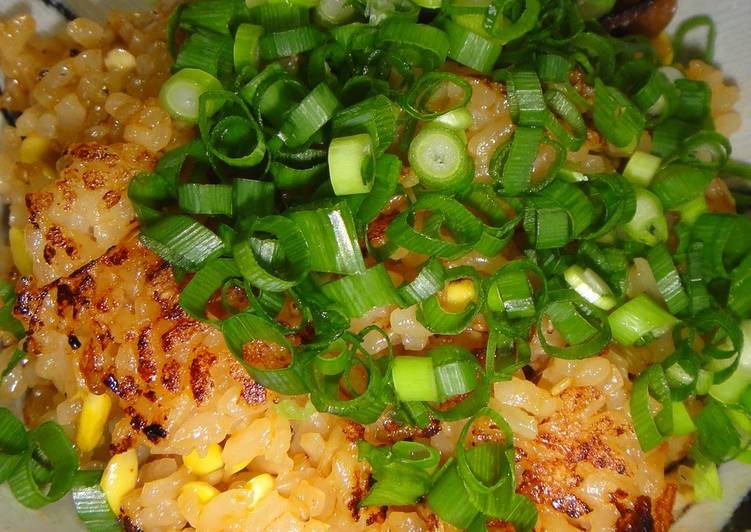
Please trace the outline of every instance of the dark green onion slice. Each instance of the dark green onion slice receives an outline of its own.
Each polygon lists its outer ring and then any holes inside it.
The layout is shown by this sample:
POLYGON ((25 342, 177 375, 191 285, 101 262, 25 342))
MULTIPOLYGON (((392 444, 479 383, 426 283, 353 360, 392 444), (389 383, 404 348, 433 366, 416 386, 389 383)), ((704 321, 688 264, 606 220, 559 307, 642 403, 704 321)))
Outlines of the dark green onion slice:
POLYGON ((635 431, 642 449, 646 451, 652 450, 663 441, 665 437, 671 434, 673 427, 671 397, 664 371, 660 365, 652 365, 635 380, 630 401, 630 409, 635 431), (656 415, 652 415, 651 396, 660 403, 661 409, 656 415))
POLYGON ((490 73, 502 53, 502 46, 498 43, 464 27, 448 19, 444 21, 443 26, 449 41, 448 57, 461 64, 485 74, 490 73))
POLYGON ((217 259, 208 263, 196 273, 187 285, 182 290, 180 296, 180 305, 191 317, 200 321, 210 321, 206 315, 206 306, 213 295, 230 279, 239 278, 241 274, 233 259, 217 259))
POLYGON ((437 28, 423 24, 419 24, 403 20, 393 18, 388 20, 379 27, 377 42, 379 46, 397 48, 408 47, 417 50, 427 69, 433 69, 444 63, 448 54, 449 42, 446 34, 437 28))
POLYGON ((196 271, 208 261, 221 255, 224 245, 221 239, 205 226, 185 215, 164 215, 153 223, 143 228, 140 237, 141 242, 161 257, 173 264, 188 271, 196 271))
POLYGON ((323 285, 320 288, 321 292, 337 304, 340 309, 348 316, 353 318, 362 316, 374 308, 389 305, 402 306, 402 302, 383 264, 379 263, 361 273, 350 275, 323 285))
POLYGON ((422 120, 428 120, 436 118, 441 115, 464 107, 468 104, 472 94, 472 89, 470 84, 460 76, 449 72, 432 72, 419 77, 404 97, 404 109, 415 118, 422 120), (462 94, 461 98, 453 98, 448 108, 431 109, 431 102, 434 95, 447 85, 452 85, 459 89, 462 94))
POLYGON ((659 290, 670 312, 675 315, 686 309, 689 305, 689 300, 670 254, 664 244, 660 244, 653 247, 650 251, 647 257, 659 290))
POLYGON ((303 233, 310 252, 310 271, 350 274, 361 273, 365 271, 365 266, 358 241, 354 220, 350 209, 346 203, 342 202, 329 207, 322 207, 311 209, 302 209, 289 212, 287 216, 294 221, 303 233))
POLYGON ((645 126, 645 120, 643 116, 623 94, 617 89, 606 85, 598 78, 595 83, 595 105, 593 114, 595 126, 599 132, 603 134, 607 140, 617 147, 629 153, 635 149, 645 126))
POLYGON ((528 70, 512 71, 507 82, 511 112, 517 123, 522 126, 544 126, 547 106, 544 98, 540 81, 535 72, 528 70))
POLYGON ((102 470, 79 470, 75 476, 72 489, 72 498, 77 515, 89 532, 120 532, 123 528, 117 517, 112 511, 99 484, 102 474, 102 470))
POLYGON ((246 313, 239 313, 222 322, 221 328, 228 346, 237 360, 243 365, 257 383, 272 390, 288 395, 295 395, 308 392, 308 388, 303 379, 301 362, 294 348, 276 326, 262 317, 246 313))
POLYGON ((0 407, 0 482, 5 482, 15 470, 20 462, 25 459, 29 443, 27 433, 23 424, 11 411, 4 407, 0 407))
POLYGON ((359 133, 368 133, 373 141, 374 151, 379 154, 385 151, 395 140, 397 131, 397 124, 395 106, 386 95, 378 95, 341 110, 335 114, 331 122, 333 137, 339 137, 353 135, 359 133))
POLYGON ((445 271, 444 278, 444 290, 445 298, 441 298, 441 293, 432 295, 418 304, 418 309, 416 314, 417 320, 429 330, 437 334, 457 334, 467 328, 476 314, 483 307, 483 297, 482 282, 476 270, 469 266, 456 266, 445 271), (451 304, 450 298, 453 290, 464 290, 464 286, 454 289, 454 283, 462 283, 467 280, 473 287, 469 291, 469 297, 460 297, 463 308, 454 310, 445 308, 445 304, 451 304))
POLYGON ((79 464, 78 455, 62 429, 56 422, 47 421, 28 433, 29 448, 23 455, 23 459, 7 481, 17 501, 28 508, 40 508, 58 500, 65 496, 71 489, 79 464), (49 474, 44 483, 48 486, 41 485, 35 478, 36 452, 42 455, 49 466, 49 474))
POLYGON ((310 253, 307 242, 302 231, 294 221, 279 215, 269 215, 254 222, 249 231, 249 238, 242 239, 235 244, 234 251, 235 260, 242 275, 254 286, 260 289, 273 292, 286 290, 298 284, 310 272, 310 253), (254 237, 257 233, 274 235, 276 244, 284 255, 286 266, 284 274, 280 274, 273 270, 274 266, 273 261, 266 261, 261 251, 260 247, 254 237))
POLYGON ((459 202, 448 197, 435 194, 427 194, 422 196, 406 211, 393 220, 386 230, 386 236, 395 244, 419 253, 441 257, 454 257, 462 255, 472 248, 482 236, 483 230, 481 222, 459 202), (422 232, 415 228, 415 215, 422 210, 431 212, 433 216, 441 216, 443 224, 453 234, 453 241, 446 240, 439 234, 422 232))
POLYGON ((260 56, 264 61, 270 61, 299 54, 310 51, 324 43, 327 37, 319 30, 312 26, 302 26, 287 30, 263 35, 259 40, 260 56))
POLYGON ((415 278, 410 282, 398 288, 398 292, 405 305, 411 305, 416 304, 426 299, 439 291, 444 286, 445 280, 445 270, 442 264, 439 260, 432 258, 425 262, 415 278))
POLYGON ((543 139, 544 129, 531 127, 518 127, 515 131, 508 154, 502 168, 502 173, 494 176, 504 195, 516 196, 535 188, 539 188, 539 184, 532 184, 532 174, 533 166, 543 139))
POLYGON ((389 154, 384 154, 376 159, 374 174, 375 174, 373 186, 367 198, 360 206, 357 211, 355 217, 357 222, 362 226, 366 225, 376 218, 396 192, 402 165, 401 161, 397 156, 389 154))
POLYGON ((702 195, 712 178, 711 174, 702 169, 687 165, 675 163, 667 166, 658 172, 651 185, 650 190, 657 196, 664 207, 668 209, 674 209, 702 195))
POLYGON ((185 183, 178 186, 178 205, 185 212, 192 214, 199 214, 232 216, 233 212, 233 189, 232 185, 214 184, 185 183))
POLYGON ((538 338, 544 350, 551 356, 568 359, 580 359, 595 355, 603 350, 611 339, 611 326, 608 321, 608 316, 602 309, 590 304, 572 292, 564 291, 554 295, 545 307, 541 309, 537 319, 536 329, 538 338), (568 345, 562 347, 553 345, 547 340, 544 318, 549 319, 556 331, 568 345))
POLYGON ((290 147, 299 147, 305 143, 331 119, 334 113, 340 106, 338 99, 325 83, 320 83, 289 113, 279 133, 279 137, 290 147))

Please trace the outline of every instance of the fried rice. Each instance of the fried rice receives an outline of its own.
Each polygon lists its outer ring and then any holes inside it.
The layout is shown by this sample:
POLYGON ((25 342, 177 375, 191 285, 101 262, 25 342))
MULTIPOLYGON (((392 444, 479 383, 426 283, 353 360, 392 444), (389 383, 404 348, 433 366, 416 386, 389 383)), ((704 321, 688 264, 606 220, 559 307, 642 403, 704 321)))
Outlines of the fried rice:
MULTIPOLYGON (((189 140, 194 130, 172 120, 156 99, 161 85, 169 76, 171 61, 166 44, 166 20, 175 2, 168 1, 147 13, 110 13, 105 24, 79 17, 52 38, 36 36, 34 20, 25 13, 0 22, 0 67, 6 76, 0 106, 16 113, 15 124, 0 131, 0 193, 9 210, 9 227, 22 233, 24 246, 2 247, 1 271, 16 281, 19 295, 16 314, 28 331, 27 356, 0 384, 0 400, 19 407, 28 426, 53 418, 74 440, 85 394, 109 394, 114 401, 101 444, 81 456, 83 465, 102 467, 112 454, 136 448, 139 464, 137 488, 124 497, 121 514, 127 529, 150 531, 182 530, 452 530, 423 504, 400 508, 358 508, 371 483, 369 465, 357 459, 356 440, 385 444, 407 438, 429 443, 445 456, 452 454, 462 426, 460 422, 436 422, 421 430, 407 429, 386 416, 369 427, 316 411, 302 397, 284 398, 255 383, 228 351, 221 333, 187 316, 178 303, 179 286, 168 263, 138 242, 136 217, 127 196, 127 184, 135 173, 152 168, 162 153, 189 140), (183 461, 191 452, 203 455, 219 444, 223 467, 204 475, 196 475, 183 461), (245 487, 247 481, 264 473, 273 476, 273 488, 258 502, 245 487), (205 481, 221 492, 207 503, 182 487, 195 480, 205 481)), ((509 381, 495 383, 491 405, 509 421, 516 439, 517 491, 530 497, 538 507, 538 530, 643 530, 646 524, 665 531, 690 497, 690 489, 666 469, 686 455, 687 439, 675 438, 647 454, 640 449, 629 415, 630 374, 670 353, 670 345, 612 351, 581 361, 550 359, 534 344, 532 364, 540 376, 534 383, 520 371, 509 381)), ((468 76, 474 92, 468 107, 475 119, 467 139, 478 177, 486 176, 490 154, 511 135, 512 125, 503 85, 468 76)), ((419 351, 442 342, 416 320, 414 308, 381 307, 352 322, 353 331, 375 323, 404 351, 419 351)), ((727 135, 741 124, 733 108, 739 94, 716 69, 695 59, 685 68, 687 77, 708 81, 714 94, 712 110, 718 130, 727 135)), ((605 172, 616 167, 619 156, 591 129, 585 145, 569 157, 590 172, 605 172)), ((483 345, 487 325, 478 317, 458 340, 471 348, 483 345)), ((462 258, 482 271, 494 271, 515 253, 512 248, 492 261, 476 255, 462 258)), ((718 180, 709 199, 713 211, 735 208, 724 184, 718 180)), ((632 292, 653 290, 655 283, 635 267, 632 272, 632 292)), ((407 254, 390 274, 405 277, 420 258, 407 254)), ((6 336, 0 366, 6 365, 16 346, 6 336)), ((383 338, 377 334, 365 338, 365 348, 376 353, 383 338)), ((571 80, 584 97, 592 97, 582 80, 571 80)), ((545 154, 541 152, 535 165, 545 166, 545 154)), ((647 148, 651 141, 646 133, 640 145, 647 148)), ((403 173, 404 184, 414 177, 403 173)))

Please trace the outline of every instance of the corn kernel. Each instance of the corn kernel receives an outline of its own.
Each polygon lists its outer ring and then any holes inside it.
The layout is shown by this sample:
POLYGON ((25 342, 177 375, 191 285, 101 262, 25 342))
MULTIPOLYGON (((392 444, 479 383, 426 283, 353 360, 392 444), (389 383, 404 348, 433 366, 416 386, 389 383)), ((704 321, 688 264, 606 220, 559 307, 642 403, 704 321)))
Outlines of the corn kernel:
POLYGON ((110 460, 105 469, 101 478, 100 485, 111 508, 115 514, 119 514, 123 498, 136 487, 138 474, 138 459, 135 449, 129 449, 128 451, 114 455, 110 460))
POLYGON ((653 38, 651 42, 655 49, 660 60, 663 65, 672 65, 674 60, 674 51, 671 38, 666 32, 662 32, 657 37, 653 38))
POLYGON ((106 68, 110 71, 126 71, 133 70, 136 66, 136 59, 130 52, 122 48, 114 48, 108 52, 104 60, 106 68))
POLYGON ((48 151, 50 144, 49 140, 36 134, 31 134, 22 141, 19 151, 19 161, 23 163, 30 164, 38 162, 48 151))
POLYGON ((251 504, 251 509, 255 508, 262 499, 274 490, 275 486, 274 478, 269 473, 264 473, 252 478, 246 483, 246 487, 252 492, 253 497, 253 501, 251 504))
POLYGON ((97 395, 87 391, 84 398, 78 428, 76 441, 77 445, 82 452, 88 452, 93 450, 99 442, 103 434, 105 425, 111 409, 112 403, 111 399, 108 394, 97 395))
POLYGON ((206 503, 208 502, 220 493, 214 486, 202 481, 191 481, 182 486, 181 493, 190 493, 198 497, 201 503, 206 503))
POLYGON ((27 276, 32 274, 32 258, 26 246, 25 237, 23 230, 17 227, 12 227, 9 231, 9 237, 10 249, 14 264, 18 270, 22 275, 27 276))
POLYGON ((199 476, 206 475, 223 467, 224 463, 222 457, 222 448, 217 444, 210 444, 207 449, 205 455, 201 456, 196 448, 191 453, 184 457, 183 461, 186 467, 193 473, 199 476))
POLYGON ((476 294, 473 280, 467 279, 462 279, 450 282, 444 292, 444 308, 450 312, 460 312, 464 310, 468 304, 476 299, 476 294))

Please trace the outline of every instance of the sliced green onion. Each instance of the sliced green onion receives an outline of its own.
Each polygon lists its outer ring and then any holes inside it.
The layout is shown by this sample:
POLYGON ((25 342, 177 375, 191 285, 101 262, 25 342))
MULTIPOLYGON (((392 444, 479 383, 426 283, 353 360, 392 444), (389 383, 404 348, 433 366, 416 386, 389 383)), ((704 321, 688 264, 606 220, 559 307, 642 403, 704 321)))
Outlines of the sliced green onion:
POLYGON ((683 164, 672 164, 659 171, 651 185, 650 189, 657 196, 666 209, 672 209, 684 204, 703 194, 712 177, 709 173, 699 168, 683 164))
POLYGON ((609 320, 614 340, 624 346, 647 343, 669 331, 676 324, 678 320, 660 307, 645 294, 641 294, 618 308, 610 314, 609 320))
POLYGON ((290 147, 299 147, 306 142, 329 121, 340 105, 338 99, 325 83, 320 83, 289 113, 279 133, 279 137, 290 147))
POLYGON ((152 224, 142 228, 140 239, 142 243, 164 259, 188 271, 196 271, 208 261, 221 255, 224 245, 221 239, 204 225, 185 215, 165 215, 152 224))
POLYGON ((531 246, 538 250, 560 248, 567 244, 572 239, 571 219, 568 212, 564 209, 556 207, 551 208, 529 208, 525 210, 523 225, 531 246))
POLYGON ((200 321, 208 321, 206 314, 206 306, 213 295, 230 279, 240 277, 240 273, 233 259, 217 259, 208 263, 196 273, 180 294, 180 304, 189 316, 200 321))
POLYGON ((436 383, 439 396, 441 400, 468 393, 476 389, 480 382, 480 366, 476 358, 466 349, 458 346, 444 345, 431 350, 429 354, 433 362, 436 383))
POLYGON ((308 392, 308 388, 304 381, 299 368, 300 364, 292 346, 284 335, 273 325, 262 317, 246 313, 239 313, 222 322, 221 328, 228 346, 235 357, 246 369, 258 384, 287 395, 295 395, 308 392))
POLYGON ((223 84, 230 83, 233 70, 233 39, 228 35, 221 35, 199 32, 191 34, 182 46, 176 58, 172 69, 174 73, 184 69, 193 69, 202 71, 215 78, 223 84))
POLYGON ((623 94, 616 88, 607 86, 597 78, 595 85, 595 104, 593 113, 595 126, 599 132, 603 134, 607 140, 617 147, 629 153, 635 149, 645 126, 645 121, 643 116, 623 94))
POLYGON ((79 470, 75 476, 72 489, 72 498, 77 515, 89 532, 118 532, 122 530, 122 526, 117 517, 111 510, 106 497, 99 484, 102 474, 102 470, 79 470))
POLYGON ((704 15, 698 15, 684 20, 679 26, 673 38, 673 46, 676 58, 683 59, 684 43, 687 34, 698 28, 707 27, 707 38, 703 53, 701 56, 707 63, 713 63, 716 34, 716 26, 711 17, 704 15))
POLYGON ((483 234, 483 230, 481 222, 459 202, 448 197, 435 194, 427 194, 422 196, 406 211, 395 218, 387 228, 386 235, 392 243, 416 252, 439 257, 455 257, 465 253, 477 243, 483 234), (440 220, 453 235, 453 241, 448 241, 437 233, 420 232, 414 226, 416 213, 422 210, 430 211, 434 217, 440 216, 440 220))
POLYGON ((521 71, 512 71, 508 82, 509 102, 512 114, 515 118, 517 123, 522 126, 543 126, 546 114, 545 112, 547 108, 539 80, 535 72, 523 70, 521 71))
POLYGON ((342 202, 331 206, 291 211, 286 215, 294 221, 303 233, 310 252, 310 267, 311 271, 347 274, 361 273, 365 271, 365 266, 357 237, 355 225, 351 211, 347 204, 342 202))
POLYGON ((515 131, 509 151, 501 175, 494 177, 502 188, 503 195, 515 196, 528 191, 532 187, 531 178, 534 162, 543 139, 544 128, 518 127, 515 131))
POLYGON ((396 192, 399 177, 401 172, 402 164, 400 159, 394 155, 388 154, 384 154, 377 159, 374 172, 375 176, 373 186, 366 200, 362 203, 357 211, 356 216, 357 222, 362 226, 366 225, 376 218, 396 192))
POLYGON ((273 33, 268 33, 260 37, 259 43, 260 53, 260 57, 265 61, 272 61, 277 59, 291 56, 312 50, 325 42, 326 36, 319 30, 312 26, 303 26, 273 33))
POLYGON ((239 15, 244 6, 236 0, 198 0, 188 5, 181 13, 180 22, 181 27, 195 31, 198 29, 208 30, 220 34, 229 34, 230 30, 230 25, 233 21, 235 17, 239 15))
POLYGON ((15 470, 20 462, 26 457, 25 453, 29 445, 29 442, 26 430, 23 424, 11 411, 4 407, 0 407, 0 482, 5 482, 15 470))
POLYGON ((509 25, 506 16, 505 8, 510 7, 508 0, 496 0, 489 3, 485 16, 483 24, 484 28, 490 35, 503 43, 507 43, 520 38, 532 30, 535 26, 541 14, 541 4, 539 0, 524 0, 524 7, 523 11, 517 13, 516 19, 509 25))
POLYGON ((235 260, 239 270, 248 282, 260 289, 272 292, 287 290, 302 281, 310 271, 310 252, 303 232, 294 221, 279 215, 269 215, 254 222, 249 231, 249 238, 241 240, 235 244, 234 251, 235 260), (276 242, 284 256, 286 264, 286 275, 282 276, 275 271, 270 271, 274 266, 273 262, 265 259, 258 244, 254 245, 254 238, 255 233, 270 234, 277 238, 276 242))
POLYGON ((404 109, 413 117, 422 120, 428 120, 436 118, 441 115, 466 106, 469 102, 472 92, 471 85, 460 76, 449 72, 430 72, 417 79, 404 97, 403 102, 404 109), (448 87, 453 86, 463 93, 461 98, 455 97, 451 98, 451 103, 449 107, 436 109, 431 108, 432 97, 440 90, 448 87))
POLYGON ((78 455, 62 429, 56 422, 47 421, 28 433, 29 448, 20 463, 8 480, 9 485, 17 501, 28 508, 40 508, 58 500, 65 496, 71 489, 79 464, 78 455), (49 486, 40 486, 34 475, 35 470, 38 465, 36 459, 37 453, 44 457, 44 461, 49 464, 49 475, 43 483, 49 486))
POLYGON ((199 115, 199 99, 202 94, 209 91, 222 89, 222 84, 213 76, 205 71, 194 68, 183 68, 169 78, 161 87, 159 97, 161 106, 174 118, 191 123, 197 123, 199 115))
POLYGON ((640 188, 636 188, 636 211, 632 219, 622 227, 624 231, 631 239, 652 246, 660 242, 664 242, 668 236, 668 231, 667 220, 663 211, 661 202, 656 195, 645 189, 640 188))
POLYGON ((252 7, 249 11, 250 22, 262 26, 268 31, 275 32, 288 30, 299 27, 309 25, 310 21, 310 10, 306 7, 282 3, 265 3, 252 7))
POLYGON ((684 79, 677 79, 674 84, 679 93, 677 108, 674 114, 677 118, 691 122, 699 122, 705 119, 710 114, 711 89, 705 81, 684 79))
POLYGON ((408 157, 412 168, 420 179, 420 183, 429 190, 438 190, 446 192, 453 192, 461 189, 471 182, 473 175, 473 163, 467 151, 466 144, 454 130, 437 126, 430 126, 422 129, 413 139, 410 145, 408 157))
POLYGON ((585 269, 577 265, 571 265, 564 273, 564 278, 571 288, 587 301, 595 306, 604 310, 609 310, 615 306, 616 302, 611 289, 596 272, 588 268, 585 269))
POLYGON ((422 267, 414 280, 409 283, 399 287, 398 292, 404 304, 409 305, 416 304, 426 299, 439 291, 444 286, 445 280, 445 270, 441 262, 436 259, 430 258, 422 267))
POLYGON ((652 450, 662 442, 664 438, 672 433, 673 418, 672 420, 673 409, 671 402, 670 393, 664 373, 660 365, 652 365, 635 380, 630 401, 630 409, 635 431, 641 447, 645 451, 652 450), (653 417, 650 403, 652 395, 662 406, 657 415, 653 417))
POLYGON ((347 276, 323 285, 319 288, 323 294, 336 303, 343 313, 352 318, 360 317, 374 308, 389 305, 401 306, 402 302, 383 264, 379 263, 361 273, 347 276))
POLYGON ((469 266, 457 266, 447 270, 444 275, 445 287, 443 291, 443 298, 438 294, 433 295, 419 303, 416 316, 418 321, 431 331, 438 334, 458 334, 468 326, 483 304, 483 296, 481 281, 476 270, 469 266))
POLYGON ((264 27, 253 24, 244 23, 239 25, 236 31, 233 49, 233 56, 235 69, 238 73, 244 68, 249 67, 257 70, 260 63, 260 52, 259 41, 264 32, 264 27))
POLYGON ((471 113, 465 108, 458 108, 443 114, 434 119, 434 123, 449 128, 459 130, 465 130, 471 127, 473 123, 473 118, 471 113))
POLYGON ((678 314, 687 308, 690 303, 672 259, 667 249, 664 244, 658 244, 651 249, 647 257, 659 290, 669 310, 673 314, 678 314))
POLYGON ((234 167, 248 167, 255 166, 263 160, 266 152, 266 145, 261 128, 251 115, 244 103, 237 95, 228 91, 207 91, 199 97, 199 118, 198 123, 202 139, 210 154, 227 164, 234 167), (228 107, 239 110, 239 114, 232 114, 225 116, 220 112, 218 120, 211 120, 211 114, 210 110, 221 109, 228 107))
POLYGON ((392 144, 396 137, 397 129, 397 123, 394 105, 389 98, 384 95, 378 95, 341 110, 335 114, 331 122, 332 132, 334 137, 348 136, 360 133, 368 133, 372 139, 374 152, 380 155, 392 144))
POLYGON ((448 57, 461 64, 485 74, 490 73, 502 53, 502 45, 462 26, 447 18, 443 24, 449 43, 448 57))
POLYGON ((217 184, 209 184, 187 183, 178 186, 178 205, 184 211, 191 214, 219 215, 232 216, 233 212, 233 188, 231 185, 217 184))
POLYGON ((623 171, 623 176, 630 182, 635 185, 643 187, 648 187, 660 168, 663 159, 642 151, 637 150, 630 157, 623 171))
POLYGON ((360 134, 351 136, 334 138, 331 142, 328 153, 328 163, 331 182, 334 193, 338 196, 367 193, 373 188, 375 165, 372 142, 369 134, 360 134))
POLYGON ((407 356, 399 356, 394 358, 391 366, 391 370, 396 396, 402 401, 438 401, 438 390, 434 375, 433 359, 429 357, 407 356))
POLYGON ((580 359, 595 355, 603 350, 611 339, 611 332, 607 314, 599 308, 587 303, 568 291, 564 291, 553 298, 540 312, 536 325, 537 335, 544 350, 551 356, 568 359, 580 359), (554 346, 546 338, 543 320, 546 316, 568 345, 564 347, 554 346))
POLYGON ((427 68, 432 70, 445 62, 449 49, 449 42, 445 33, 437 28, 423 24, 419 24, 395 18, 391 18, 379 27, 377 42, 379 46, 390 47, 409 47, 418 51, 427 68))
POLYGON ((272 213, 274 205, 275 188, 273 183, 248 179, 238 179, 233 180, 233 211, 237 217, 243 217, 260 216, 272 213))

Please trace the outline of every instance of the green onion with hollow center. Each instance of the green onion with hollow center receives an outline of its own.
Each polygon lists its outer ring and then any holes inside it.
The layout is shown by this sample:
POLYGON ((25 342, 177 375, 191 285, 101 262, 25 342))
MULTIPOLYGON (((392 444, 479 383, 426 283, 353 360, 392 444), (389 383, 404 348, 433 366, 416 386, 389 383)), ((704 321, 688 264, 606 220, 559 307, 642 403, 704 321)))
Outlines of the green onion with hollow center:
POLYGON ((444 285, 445 279, 445 270, 441 262, 432 258, 425 262, 415 278, 410 282, 398 288, 399 294, 403 302, 407 305, 412 305, 420 302, 426 299, 441 290, 444 285))
POLYGON ((516 127, 511 145, 500 175, 494 175, 495 180, 501 188, 504 195, 515 196, 527 192, 530 188, 534 188, 531 183, 531 178, 534 162, 543 139, 544 132, 543 128, 523 127, 516 127))
POLYGON ((547 108, 540 83, 539 79, 534 71, 514 71, 511 74, 507 83, 509 103, 513 117, 515 117, 515 122, 522 126, 534 126, 538 127, 543 126, 547 108))
POLYGON ((657 196, 645 189, 636 188, 636 211, 632 219, 627 223, 623 227, 624 232, 631 238, 639 242, 652 246, 660 242, 664 242, 668 236, 668 231, 667 220, 663 211, 660 201, 657 196))
POLYGON ((409 209, 395 218, 387 228, 386 235, 395 244, 419 253, 441 257, 453 257, 462 255, 478 242, 483 232, 482 224, 476 217, 459 202, 448 197, 435 194, 424 194, 409 209), (415 228, 415 215, 422 210, 431 212, 433 216, 440 216, 441 225, 446 227, 453 236, 452 241, 447 240, 439 234, 421 232, 415 228))
POLYGON ((462 26, 447 18, 443 24, 449 43, 448 56, 456 62, 485 74, 490 73, 501 55, 502 45, 462 26))
POLYGON ((437 126, 430 126, 424 128, 415 136, 410 145, 408 154, 410 165, 418 176, 421 184, 430 190, 448 192, 453 192, 461 189, 471 182, 473 175, 473 163, 467 151, 466 143, 454 130, 437 126))
POLYGON ((279 215, 269 215, 255 221, 249 231, 249 238, 244 238, 235 244, 234 251, 235 261, 239 270, 245 279, 253 285, 260 289, 273 292, 286 290, 300 283, 309 273, 311 265, 309 246, 302 231, 294 221, 279 215), (265 260, 258 245, 254 243, 254 236, 257 233, 273 235, 284 256, 286 264, 286 274, 280 274, 272 270, 273 264, 269 261, 265 260))
POLYGON ((618 89, 605 85, 599 78, 595 84, 595 96, 594 119, 595 126, 605 137, 610 142, 627 153, 631 153, 636 147, 645 126, 645 121, 643 116, 623 94, 618 89))
POLYGON ((673 432, 673 411, 670 394, 663 370, 660 365, 654 365, 641 373, 634 383, 630 403, 630 410, 636 434, 642 449, 648 451, 654 448, 673 432), (660 404, 661 408, 657 415, 653 417, 651 405, 651 397, 655 398, 660 404))
POLYGON ((345 314, 352 318, 360 317, 374 308, 386 305, 394 305, 401 306, 402 302, 383 264, 378 264, 360 273, 350 275, 323 285, 319 288, 322 293, 336 303, 345 314))
POLYGON ((333 114, 340 106, 340 102, 324 82, 314 88, 287 116, 286 120, 280 129, 279 136, 287 145, 294 148, 302 145, 306 142, 332 118, 333 114))
POLYGON ((187 314, 200 321, 209 321, 206 315, 206 307, 210 299, 228 280, 240 277, 240 272, 233 259, 224 259, 220 258, 207 263, 203 268, 196 273, 180 294, 180 304, 187 314))
POLYGON ((5 482, 14 471, 25 456, 25 452, 29 446, 29 442, 26 430, 22 422, 6 408, 0 406, 0 482, 5 482))
POLYGON ((159 98, 161 106, 174 118, 191 123, 197 123, 199 116, 199 100, 201 95, 208 91, 222 90, 222 84, 213 76, 205 71, 194 68, 184 68, 173 75, 161 86, 159 98))
POLYGON ((416 317, 427 329, 437 334, 457 334, 468 327, 470 323, 483 304, 483 294, 480 277, 475 269, 469 266, 457 266, 446 270, 444 277, 445 283, 443 292, 431 296, 419 303, 416 317))
POLYGON ((359 134, 354 136, 334 138, 331 142, 328 153, 328 164, 331 183, 334 193, 338 196, 368 193, 373 188, 375 166, 372 142, 369 134, 359 134))
POLYGON ((612 312, 608 318, 613 335, 613 339, 624 346, 629 346, 646 343, 668 332, 676 324, 678 320, 659 306, 645 294, 642 294, 627 302, 612 312))
POLYGON ((592 356, 602 351, 607 345, 611 338, 611 326, 606 313, 601 309, 588 303, 569 291, 565 290, 552 294, 547 305, 541 309, 536 322, 537 336, 545 352, 555 357, 569 359, 579 359, 592 356), (545 333, 546 329, 544 323, 545 316, 549 319, 556 331, 568 345, 562 347, 550 343, 545 333))

